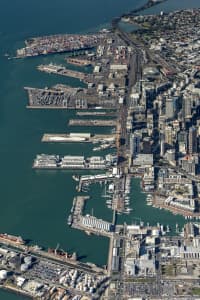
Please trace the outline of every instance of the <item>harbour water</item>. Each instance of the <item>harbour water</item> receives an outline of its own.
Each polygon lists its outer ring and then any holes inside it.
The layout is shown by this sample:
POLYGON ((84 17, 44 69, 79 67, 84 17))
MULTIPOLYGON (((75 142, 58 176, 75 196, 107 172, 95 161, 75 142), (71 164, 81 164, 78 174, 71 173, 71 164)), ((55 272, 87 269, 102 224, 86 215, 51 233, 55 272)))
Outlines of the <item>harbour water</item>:
MULTIPOLYGON (((67 121, 74 116, 73 112, 60 111, 26 110, 27 99, 23 87, 27 86, 40 87, 50 86, 57 83, 64 83, 76 86, 80 85, 79 81, 41 73, 36 70, 36 66, 42 63, 57 62, 62 62, 63 56, 57 55, 49 57, 42 57, 20 60, 8 60, 3 54, 8 53, 14 54, 15 50, 23 45, 23 40, 29 37, 47 34, 60 33, 90 32, 105 26, 112 18, 146 2, 139 0, 79 0, 67 1, 63 0, 53 1, 31 1, 27 6, 27 1, 23 0, 10 1, 2 0, 0 12, 0 138, 0 152, 1 182, 0 197, 1 201, 0 218, 0 231, 18 235, 30 239, 33 243, 48 247, 56 247, 58 242, 64 250, 77 251, 84 261, 91 261, 101 265, 106 264, 108 243, 108 239, 92 236, 87 236, 83 233, 69 228, 66 221, 76 192, 75 187, 76 183, 72 179, 72 172, 66 171, 35 171, 31 169, 33 160, 37 153, 80 154, 93 155, 91 146, 86 144, 74 145, 42 144, 40 140, 44 132, 51 133, 63 133, 70 130, 67 126, 67 121)), ((135 179, 132 185, 131 202, 133 206, 133 212, 125 218, 120 216, 118 221, 134 222, 141 218, 145 222, 155 223, 160 222, 174 226, 176 222, 183 224, 184 219, 162 211, 146 206, 145 201, 145 195, 140 192, 139 180, 135 179)), ((94 214, 99 217, 111 218, 111 214, 105 205, 105 199, 101 197, 103 187, 95 186, 92 192, 92 198, 85 209, 90 212, 93 207, 94 214)), ((170 0, 163 5, 167 9, 174 9, 199 6, 199 0, 183 1, 170 0)), ((22 296, 17 296, 0 291, 0 300, 22 299, 22 296)), ((96 132, 105 132, 105 129, 98 128, 96 132)), ((80 131, 80 128, 74 128, 70 131, 80 131)), ((152 10, 158 12, 161 8, 157 7, 152 10)), ((92 129, 87 127, 86 131, 92 129)))

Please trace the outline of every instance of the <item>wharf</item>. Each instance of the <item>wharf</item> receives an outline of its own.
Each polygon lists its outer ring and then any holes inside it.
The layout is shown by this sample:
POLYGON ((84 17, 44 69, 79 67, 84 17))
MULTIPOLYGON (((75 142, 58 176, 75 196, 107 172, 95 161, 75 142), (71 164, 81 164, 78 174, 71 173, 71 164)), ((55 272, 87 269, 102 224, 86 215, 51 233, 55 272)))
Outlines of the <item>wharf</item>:
MULTIPOLYGON (((28 94, 28 98, 29 102, 27 108, 42 108, 47 109, 51 108, 56 109, 76 109, 81 110, 94 109, 98 108, 100 103, 100 99, 93 94, 89 94, 86 89, 82 88, 75 88, 71 87, 62 84, 58 84, 50 88, 46 87, 42 89, 43 88, 24 87, 28 94)), ((104 108, 110 109, 105 104, 104 108)))
POLYGON ((90 66, 95 63, 91 61, 86 59, 78 58, 66 58, 67 63, 72 64, 78 66, 90 66))
POLYGON ((53 87, 41 89, 29 87, 24 87, 28 94, 29 103, 28 108, 51 108, 60 109, 58 108, 65 109, 86 109, 87 107, 87 101, 82 101, 78 100, 78 99, 84 91, 80 89, 76 88, 72 88, 64 85, 57 85, 53 87))
POLYGON ((93 228, 89 228, 81 224, 77 223, 73 223, 72 226, 72 228, 80 230, 85 231, 85 233, 89 235, 93 234, 95 235, 102 236, 110 238, 112 237, 114 233, 113 232, 109 232, 98 230, 93 228))
POLYGON ((95 120, 87 119, 83 120, 82 118, 82 120, 78 119, 70 119, 69 122, 69 126, 95 126, 108 127, 106 126, 111 127, 115 127, 117 125, 117 121, 115 120, 109 120, 93 119, 95 120))
POLYGON ((76 170, 105 170, 115 166, 116 164, 116 157, 111 155, 106 155, 105 158, 100 156, 94 156, 87 158, 83 156, 75 156, 69 155, 61 157, 62 156, 56 155, 39 154, 36 157, 33 164, 33 169, 52 169, 71 170, 75 169, 76 170))
POLYGON ((52 74, 60 75, 74 78, 78 79, 82 81, 85 81, 87 79, 88 75, 84 73, 78 71, 70 70, 62 66, 50 64, 48 65, 40 65, 36 68, 39 70, 43 72, 49 73, 52 74))
POLYGON ((77 269, 86 271, 90 273, 103 273, 106 271, 105 270, 95 265, 90 265, 90 264, 79 261, 72 255, 68 255, 67 251, 62 253, 67 255, 60 255, 56 252, 60 252, 59 251, 55 249, 54 252, 47 252, 37 245, 29 245, 31 246, 25 245, 24 246, 17 244, 13 244, 7 243, 3 241, 0 241, 0 247, 3 246, 6 250, 10 251, 14 251, 17 253, 29 253, 35 257, 51 262, 57 262, 63 265, 73 268, 77 268, 77 269))
POLYGON ((112 224, 92 216, 86 215, 87 216, 82 216, 85 205, 85 203, 90 197, 88 196, 78 196, 74 198, 73 203, 71 210, 71 213, 68 218, 68 225, 72 227, 73 228, 83 230, 88 234, 93 234, 100 235, 108 237, 112 237, 113 235, 113 226, 112 224))
POLYGON ((106 36, 102 34, 77 35, 69 34, 56 34, 58 35, 53 35, 31 38, 25 41, 26 47, 17 50, 17 58, 30 57, 42 55, 49 55, 55 53, 74 52, 88 50, 93 48, 106 36))
POLYGON ((186 218, 190 219, 197 218, 195 219, 200 219, 200 212, 198 211, 190 211, 190 210, 183 207, 180 207, 168 204, 165 203, 166 197, 163 197, 155 194, 152 199, 152 203, 151 204, 152 206, 160 209, 164 209, 169 211, 173 214, 176 215, 180 215, 186 218))
POLYGON ((110 135, 102 134, 98 134, 92 135, 89 133, 84 133, 86 134, 80 133, 61 134, 46 134, 48 133, 44 134, 42 138, 42 142, 47 142, 66 143, 78 143, 82 142, 87 143, 98 143, 103 141, 106 142, 113 142, 115 139, 115 135, 111 134, 110 135))
POLYGON ((101 183, 106 182, 112 181, 116 179, 116 176, 112 174, 99 174, 95 175, 86 175, 80 176, 80 178, 75 177, 77 176, 73 176, 73 178, 75 181, 79 181, 79 184, 77 188, 78 192, 82 192, 85 185, 89 186, 88 185, 101 182, 101 183))
POLYGON ((125 200, 126 184, 127 176, 122 176, 122 177, 115 181, 114 184, 114 189, 112 203, 112 207, 113 211, 115 211, 119 213, 121 213, 125 211, 125 200))
POLYGON ((83 111, 79 112, 80 111, 76 112, 76 115, 79 116, 108 116, 115 117, 117 116, 115 112, 103 111, 83 111))
POLYGON ((156 197, 155 196, 152 202, 152 206, 157 208, 162 209, 169 211, 173 214, 176 215, 180 215, 186 218, 193 219, 193 218, 200 219, 200 212, 192 212, 186 209, 172 206, 168 205, 165 204, 163 200, 160 200, 156 197))

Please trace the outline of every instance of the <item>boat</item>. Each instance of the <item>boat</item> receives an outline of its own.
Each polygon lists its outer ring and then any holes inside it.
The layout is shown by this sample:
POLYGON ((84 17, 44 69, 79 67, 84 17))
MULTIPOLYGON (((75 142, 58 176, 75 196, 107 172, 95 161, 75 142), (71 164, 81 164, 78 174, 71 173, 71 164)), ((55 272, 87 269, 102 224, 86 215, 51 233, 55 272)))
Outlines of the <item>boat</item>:
POLYGON ((101 149, 100 145, 99 147, 95 147, 94 146, 93 151, 100 151, 101 149))
POLYGON ((133 210, 132 208, 126 208, 125 211, 129 212, 133 210))
POLYGON ((112 203, 112 201, 106 201, 106 204, 111 205, 112 203))
POLYGON ((78 175, 73 175, 72 177, 74 180, 78 182, 80 180, 80 176, 78 175))
POLYGON ((71 213, 68 218, 67 223, 70 227, 72 224, 73 219, 71 213))

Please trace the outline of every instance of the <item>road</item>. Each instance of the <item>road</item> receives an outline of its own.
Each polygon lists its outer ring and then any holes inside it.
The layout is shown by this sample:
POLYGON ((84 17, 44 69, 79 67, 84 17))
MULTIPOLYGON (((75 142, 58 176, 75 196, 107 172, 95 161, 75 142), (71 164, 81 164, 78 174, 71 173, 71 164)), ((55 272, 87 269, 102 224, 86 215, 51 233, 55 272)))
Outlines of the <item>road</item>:
POLYGON ((128 112, 130 105, 130 96, 132 88, 142 77, 143 54, 142 51, 139 46, 133 41, 128 33, 124 32, 119 28, 117 24, 115 24, 116 27, 115 32, 125 43, 128 46, 132 47, 134 50, 130 60, 128 76, 127 81, 128 82, 127 87, 124 104, 121 106, 119 110, 119 116, 118 121, 121 125, 120 137, 120 141, 121 141, 118 148, 119 166, 121 166, 123 172, 125 171, 124 167, 127 166, 127 147, 129 147, 129 135, 127 132, 126 126, 127 122, 128 112))
MULTIPOLYGON (((122 173, 125 174, 128 166, 127 153, 129 153, 129 134, 126 127, 129 107, 130 107, 130 95, 133 87, 138 81, 142 79, 143 54, 140 48, 131 38, 128 33, 122 31, 119 27, 117 21, 115 24, 115 33, 124 41, 126 45, 131 47, 134 49, 130 61, 129 66, 129 70, 127 80, 127 86, 124 104, 120 106, 118 122, 119 122, 121 126, 120 133, 120 142, 118 146, 118 163, 122 173)), ((122 251, 120 256, 121 262, 120 264, 121 268, 119 276, 117 280, 117 291, 115 299, 118 300, 122 300, 124 293, 124 270, 125 248, 125 237, 123 241, 122 251)), ((124 226, 124 232, 123 236, 126 237, 126 229, 124 226)))

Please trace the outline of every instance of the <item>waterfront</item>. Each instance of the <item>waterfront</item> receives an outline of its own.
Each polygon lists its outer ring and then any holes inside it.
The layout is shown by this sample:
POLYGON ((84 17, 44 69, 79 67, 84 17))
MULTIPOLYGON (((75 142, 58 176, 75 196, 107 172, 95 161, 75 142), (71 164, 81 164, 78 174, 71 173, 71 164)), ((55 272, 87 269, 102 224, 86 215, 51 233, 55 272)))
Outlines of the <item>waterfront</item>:
MULTIPOLYGON (((31 170, 32 161, 37 153, 57 153, 61 154, 72 153, 77 154, 90 152, 91 146, 83 145, 78 150, 76 145, 44 145, 40 143, 41 135, 45 132, 66 132, 66 121, 74 114, 69 112, 35 111, 27 111, 25 107, 27 100, 23 89, 24 85, 42 86, 49 85, 59 82, 67 82, 75 85, 79 81, 61 79, 52 75, 40 74, 35 70, 35 66, 42 62, 59 61, 60 57, 56 56, 52 58, 41 58, 19 61, 9 61, 1 56, 1 82, 2 86, 1 91, 1 154, 2 182, 1 195, 2 203, 0 219, 1 232, 7 232, 21 235, 26 238, 30 238, 36 243, 46 246, 56 247, 58 241, 64 249, 79 250, 81 255, 87 255, 86 260, 90 260, 100 264, 106 263, 108 241, 97 237, 88 237, 83 233, 69 229, 66 224, 66 219, 75 191, 75 185, 71 178, 71 172, 35 172, 31 170), (101 246, 101 256, 98 250, 101 246)), ((125 11, 123 6, 120 11, 112 12, 107 19, 98 20, 86 18, 89 23, 84 25, 85 19, 81 25, 76 24, 66 25, 64 30, 61 24, 56 24, 49 19, 49 25, 48 29, 41 26, 41 31, 35 27, 35 22, 29 27, 22 31, 15 26, 15 30, 21 32, 18 36, 9 27, 1 26, 8 29, 8 33, 1 33, 1 54, 14 49, 25 38, 36 34, 51 33, 64 31, 86 31, 94 28, 103 23, 107 23, 114 15, 125 11)), ((137 180, 133 188, 137 193, 138 209, 133 210, 133 215, 126 218, 127 222, 140 213, 140 217, 153 222, 156 210, 158 214, 158 221, 163 220, 166 215, 166 223, 174 223, 177 218, 168 213, 160 215, 160 211, 145 207, 147 215, 143 217, 144 212, 143 207, 145 195, 140 193, 137 180)), ((93 202, 96 215, 102 204, 93 202)), ((135 201, 133 198, 133 206, 135 201)))

